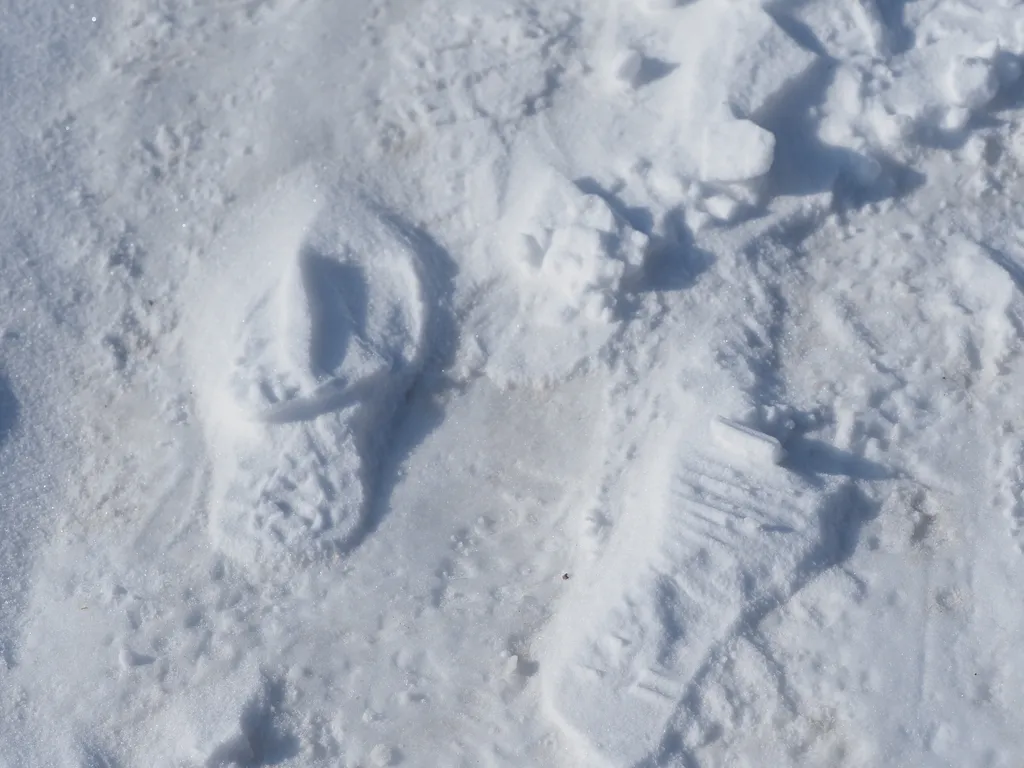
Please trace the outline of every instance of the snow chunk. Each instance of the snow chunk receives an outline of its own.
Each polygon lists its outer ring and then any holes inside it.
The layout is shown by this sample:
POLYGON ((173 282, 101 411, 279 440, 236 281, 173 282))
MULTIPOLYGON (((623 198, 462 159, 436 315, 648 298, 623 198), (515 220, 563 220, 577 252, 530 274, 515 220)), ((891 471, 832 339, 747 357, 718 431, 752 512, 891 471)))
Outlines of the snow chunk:
POLYGON ((558 306, 549 307, 561 317, 581 314, 591 319, 609 321, 608 311, 614 307, 624 278, 641 271, 647 238, 618 219, 603 199, 596 194, 585 194, 567 180, 555 181, 554 201, 549 195, 541 197, 561 204, 552 210, 540 210, 520 224, 526 231, 519 233, 521 264, 529 281, 528 292, 555 300, 558 306))
POLYGON ((642 275, 650 238, 634 228, 613 210, 612 193, 606 192, 593 180, 572 181, 531 154, 519 162, 507 188, 505 213, 478 266, 488 265, 493 272, 484 272, 478 279, 489 282, 495 273, 505 276, 492 299, 467 321, 484 356, 487 373, 498 383, 550 383, 571 373, 583 360, 593 357, 611 336, 618 324, 615 309, 623 292, 642 275))
POLYGON ((389 746, 382 744, 377 744, 370 752, 370 758, 372 765, 380 767, 392 766, 398 762, 398 758, 396 752, 389 746))
POLYGON ((876 54, 882 56, 888 56, 890 52, 890 46, 888 29, 875 0, 852 0, 851 6, 852 14, 856 23, 861 30, 876 54))
POLYGON ((999 91, 999 79, 992 61, 986 58, 974 56, 960 58, 951 65, 948 74, 948 85, 950 96, 954 103, 969 110, 976 110, 986 106, 999 91))
POLYGON ((728 102, 738 117, 756 117, 816 63, 818 56, 797 44, 775 21, 769 14, 758 8, 736 15, 733 54, 728 85, 728 102))
POLYGON ((768 173, 774 160, 775 138, 772 133, 748 120, 737 120, 707 127, 703 135, 701 159, 701 180, 705 182, 727 183, 748 181, 760 178, 768 173))
POLYGON ((625 264, 609 256, 603 233, 597 230, 577 225, 571 225, 554 232, 539 269, 539 276, 562 293, 568 305, 592 319, 608 321, 616 293, 625 271, 625 264))
POLYGON ((740 203, 731 197, 723 194, 718 194, 707 198, 703 203, 704 209, 712 218, 721 223, 730 223, 734 221, 738 218, 741 207, 740 203))
POLYGON ((579 314, 605 323, 625 280, 635 278, 642 271, 647 237, 619 218, 599 195, 588 193, 552 169, 536 169, 521 179, 522 189, 517 184, 514 196, 516 204, 510 211, 497 245, 500 252, 505 242, 517 243, 512 253, 524 280, 521 287, 527 300, 547 301, 555 323, 579 314))
POLYGON ((902 56, 898 76, 888 76, 884 88, 876 82, 865 87, 863 117, 847 112, 847 119, 874 133, 880 143, 896 150, 904 143, 941 132, 958 133, 969 125, 966 113, 976 113, 988 107, 1001 88, 1013 80, 1015 56, 1002 50, 996 42, 979 40, 976 34, 958 32, 936 38, 924 37, 919 44, 902 56))
POLYGON ((712 433, 716 441, 725 448, 738 456, 750 461, 765 464, 780 464, 785 458, 785 451, 777 439, 728 418, 719 417, 712 421, 712 433))
POLYGON ((671 10, 679 6, 683 0, 641 0, 642 5, 648 10, 654 12, 671 10))
POLYGON ((869 154, 854 152, 848 156, 845 166, 845 171, 849 179, 858 187, 862 189, 871 189, 881 180, 884 174, 884 170, 880 162, 874 157, 869 154))
POLYGON ((613 78, 619 85, 629 88, 635 87, 639 81, 644 61, 643 56, 635 50, 627 50, 619 53, 611 60, 610 71, 613 78))

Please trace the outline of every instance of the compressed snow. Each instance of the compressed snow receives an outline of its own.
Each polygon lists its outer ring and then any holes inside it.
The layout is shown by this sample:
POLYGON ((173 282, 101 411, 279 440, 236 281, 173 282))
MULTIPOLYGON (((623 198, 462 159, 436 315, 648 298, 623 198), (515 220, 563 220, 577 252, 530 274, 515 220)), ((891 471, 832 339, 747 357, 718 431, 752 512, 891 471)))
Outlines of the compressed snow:
MULTIPOLYGON (((699 428, 678 441, 655 442, 641 458, 632 493, 596 570, 584 574, 544 637, 546 664, 541 667, 545 702, 559 722, 601 756, 603 765, 633 765, 659 751, 670 741, 669 725, 730 638, 751 617, 786 599, 806 578, 807 558, 818 544, 818 516, 826 513, 828 499, 793 477, 712 458, 701 448, 704 436, 699 428)), ((733 442, 746 445, 757 439, 746 432, 733 442)))

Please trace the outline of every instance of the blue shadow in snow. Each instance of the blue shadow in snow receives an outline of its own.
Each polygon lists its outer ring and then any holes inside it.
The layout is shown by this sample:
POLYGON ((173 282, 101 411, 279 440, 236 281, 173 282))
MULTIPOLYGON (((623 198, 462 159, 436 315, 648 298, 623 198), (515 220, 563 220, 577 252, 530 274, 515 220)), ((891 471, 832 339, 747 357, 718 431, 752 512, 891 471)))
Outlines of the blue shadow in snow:
MULTIPOLYGON (((602 199, 616 216, 635 230, 649 237, 650 241, 645 255, 643 272, 636 284, 628 286, 628 293, 644 293, 654 291, 680 291, 693 286, 701 275, 713 264, 714 258, 711 253, 698 247, 686 222, 683 210, 678 209, 667 216, 663 232, 655 233, 655 217, 647 207, 628 205, 616 191, 607 189, 590 176, 576 179, 574 183, 583 194, 594 195, 602 199)), ((628 312, 628 294, 624 304, 628 312)))
POLYGON ((19 418, 20 406, 12 391, 9 381, 5 376, 0 375, 0 445, 4 442, 9 434, 16 428, 19 418))
MULTIPOLYGON (((449 253, 425 231, 386 211, 377 211, 382 218, 406 237, 418 257, 417 272, 422 284, 426 315, 423 343, 426 349, 422 366, 409 384, 401 401, 388 421, 375 430, 369 444, 362 447, 367 462, 364 468, 368 498, 363 523, 339 549, 343 553, 351 552, 375 532, 390 510, 392 494, 401 477, 403 464, 413 452, 443 421, 443 409, 433 404, 433 395, 447 384, 443 373, 452 363, 456 350, 458 332, 452 307, 456 266, 449 253)), ((352 393, 346 390, 332 393, 343 401, 352 393)))
POLYGON ((811 480, 825 476, 840 476, 855 480, 867 481, 893 479, 898 475, 886 466, 842 450, 821 441, 801 436, 787 441, 786 446, 787 455, 784 465, 794 472, 811 480))

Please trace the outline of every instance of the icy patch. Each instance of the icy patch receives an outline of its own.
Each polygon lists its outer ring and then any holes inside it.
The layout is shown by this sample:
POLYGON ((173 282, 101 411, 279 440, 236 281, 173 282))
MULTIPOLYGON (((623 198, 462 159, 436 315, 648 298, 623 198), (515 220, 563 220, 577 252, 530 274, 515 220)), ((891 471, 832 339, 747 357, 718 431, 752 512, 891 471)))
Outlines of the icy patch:
POLYGON ((659 751, 669 726, 690 689, 704 675, 719 649, 739 632, 788 599, 814 570, 829 563, 821 537, 821 516, 828 498, 799 478, 771 465, 777 455, 772 439, 721 422, 715 430, 728 436, 727 445, 715 452, 707 427, 689 430, 683 442, 652 445, 637 462, 639 476, 602 557, 574 580, 575 586, 543 638, 540 660, 544 702, 550 714, 589 754, 610 766, 633 765, 659 751), (765 462, 745 460, 743 448, 766 445, 765 462))
POLYGON ((392 412, 410 384, 422 360, 425 313, 416 256, 409 242, 355 194, 344 189, 318 197, 295 186, 281 190, 239 220, 222 245, 225 267, 209 283, 218 295, 205 301, 211 311, 198 323, 190 341, 199 374, 199 398, 212 458, 211 534, 217 547, 250 564, 308 560, 346 548, 360 532, 367 511, 369 474, 392 412), (223 307, 225 294, 239 299, 223 307))

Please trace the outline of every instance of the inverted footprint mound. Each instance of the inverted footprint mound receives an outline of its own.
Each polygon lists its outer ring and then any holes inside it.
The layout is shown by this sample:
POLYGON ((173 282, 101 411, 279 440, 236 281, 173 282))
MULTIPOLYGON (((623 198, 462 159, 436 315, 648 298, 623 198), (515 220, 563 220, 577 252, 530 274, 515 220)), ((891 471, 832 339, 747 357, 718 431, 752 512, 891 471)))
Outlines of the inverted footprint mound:
POLYGON ((352 192, 339 190, 320 202, 295 187, 278 192, 225 241, 215 283, 224 286, 223 295, 243 297, 224 308, 212 297, 203 334, 223 336, 215 351, 208 349, 200 367, 203 391, 199 393, 212 456, 211 531, 216 546, 242 561, 275 567, 285 562, 302 563, 345 550, 365 527, 371 471, 395 408, 409 388, 422 362, 426 311, 415 252, 406 238, 352 192))

